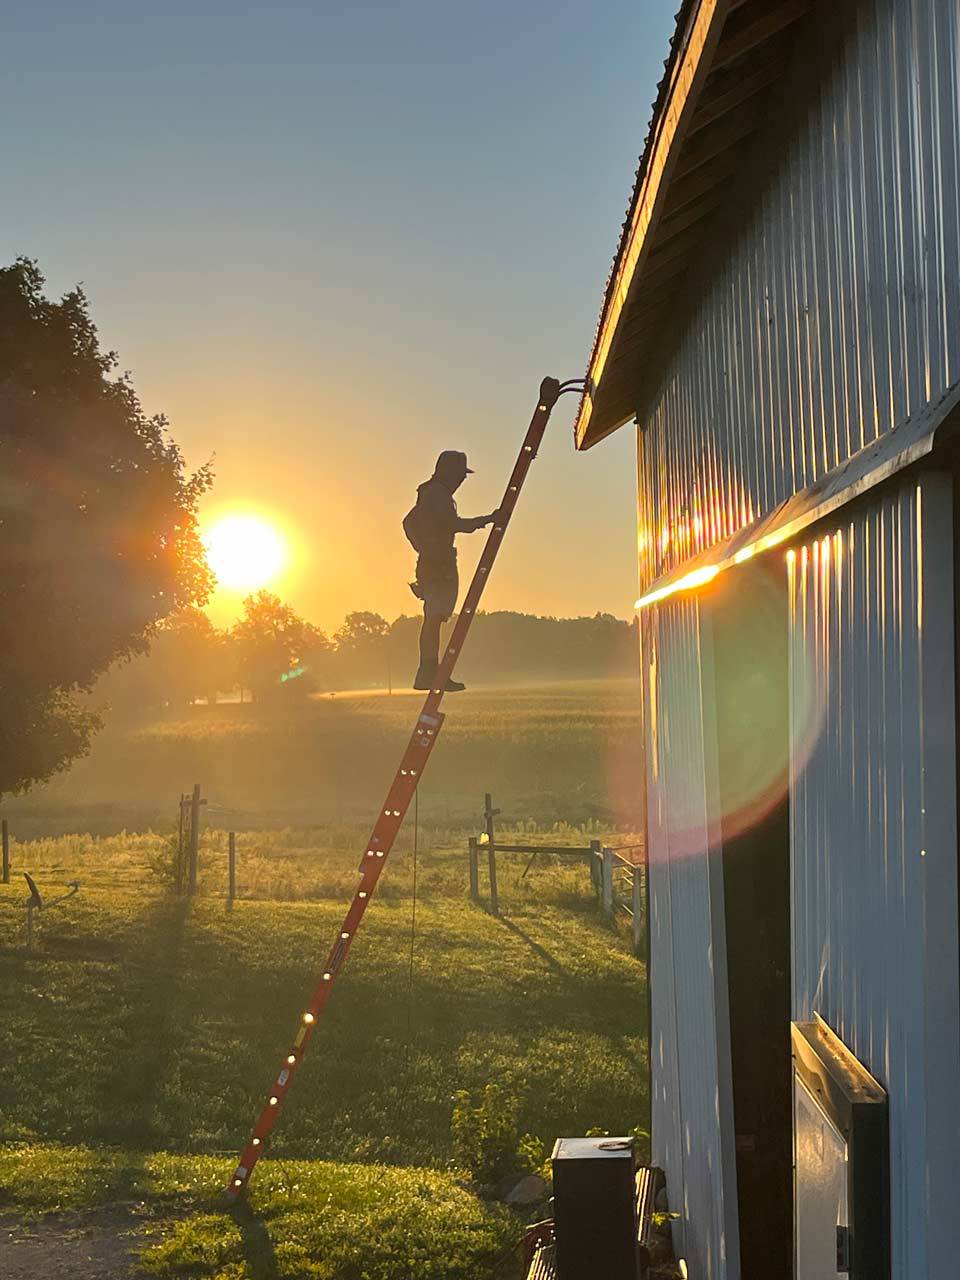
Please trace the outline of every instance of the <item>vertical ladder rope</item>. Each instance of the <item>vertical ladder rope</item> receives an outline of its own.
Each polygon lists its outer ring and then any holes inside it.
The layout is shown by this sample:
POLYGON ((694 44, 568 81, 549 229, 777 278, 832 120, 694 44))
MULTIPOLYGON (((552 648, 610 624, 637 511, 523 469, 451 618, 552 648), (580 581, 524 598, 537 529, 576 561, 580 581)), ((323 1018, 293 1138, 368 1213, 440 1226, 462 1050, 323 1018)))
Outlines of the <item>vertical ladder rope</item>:
POLYGON ((536 456, 553 406, 563 392, 583 390, 579 379, 563 384, 550 377, 542 381, 538 401, 496 516, 439 667, 434 688, 429 691, 369 839, 359 867, 360 883, 329 954, 320 978, 303 1011, 295 1034, 225 1191, 233 1198, 242 1195, 273 1131, 337 979, 343 969, 351 947, 445 719, 440 710, 445 687, 455 667, 532 462, 536 456))

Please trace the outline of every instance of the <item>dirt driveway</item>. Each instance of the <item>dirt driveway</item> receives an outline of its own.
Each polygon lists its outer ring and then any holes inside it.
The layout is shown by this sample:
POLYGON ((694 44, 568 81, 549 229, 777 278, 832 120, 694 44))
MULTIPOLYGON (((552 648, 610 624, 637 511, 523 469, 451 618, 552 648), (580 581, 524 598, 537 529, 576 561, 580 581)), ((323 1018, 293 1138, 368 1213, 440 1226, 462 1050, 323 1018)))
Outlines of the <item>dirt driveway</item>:
POLYGON ((130 1206, 109 1206, 81 1214, 54 1214, 25 1221, 13 1215, 0 1215, 0 1275, 5 1280, 132 1280, 145 1274, 136 1266, 136 1255, 144 1242, 143 1217, 130 1206))

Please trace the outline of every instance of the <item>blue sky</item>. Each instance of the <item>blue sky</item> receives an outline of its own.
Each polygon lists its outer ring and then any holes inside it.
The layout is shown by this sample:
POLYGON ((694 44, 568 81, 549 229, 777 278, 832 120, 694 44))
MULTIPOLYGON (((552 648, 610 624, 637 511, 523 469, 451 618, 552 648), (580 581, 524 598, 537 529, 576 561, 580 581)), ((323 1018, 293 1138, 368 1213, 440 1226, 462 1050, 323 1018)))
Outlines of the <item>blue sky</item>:
MULTIPOLYGON (((218 483, 209 510, 249 505, 279 520, 299 549, 283 593, 309 617, 332 627, 348 607, 410 612, 410 554, 398 526, 440 448, 465 448, 478 472, 461 491, 460 507, 469 514, 496 505, 543 374, 582 375, 678 0, 602 4, 310 3, 27 4, 6 0, 2 21, 6 68, 0 86, 5 197, 0 219, 0 254, 38 257, 54 294, 82 279, 105 343, 119 352, 149 410, 164 410, 192 465, 215 454, 218 483)), ((635 593, 633 440, 628 429, 586 456, 571 449, 569 397, 555 417, 487 596, 487 606, 565 614, 608 610, 627 616, 635 593)), ((479 539, 461 553, 468 568, 479 539)))

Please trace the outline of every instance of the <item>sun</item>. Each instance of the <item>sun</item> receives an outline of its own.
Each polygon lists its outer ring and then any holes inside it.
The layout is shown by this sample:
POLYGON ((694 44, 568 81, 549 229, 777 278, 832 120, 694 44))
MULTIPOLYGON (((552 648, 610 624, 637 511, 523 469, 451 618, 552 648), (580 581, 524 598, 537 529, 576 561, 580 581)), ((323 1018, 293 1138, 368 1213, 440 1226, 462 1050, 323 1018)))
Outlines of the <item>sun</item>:
POLYGON ((208 563, 215 575, 219 586, 233 590, 256 590, 271 583, 285 567, 288 559, 287 545, 281 533, 268 521, 252 515, 236 514, 221 517, 210 526, 203 538, 208 563))

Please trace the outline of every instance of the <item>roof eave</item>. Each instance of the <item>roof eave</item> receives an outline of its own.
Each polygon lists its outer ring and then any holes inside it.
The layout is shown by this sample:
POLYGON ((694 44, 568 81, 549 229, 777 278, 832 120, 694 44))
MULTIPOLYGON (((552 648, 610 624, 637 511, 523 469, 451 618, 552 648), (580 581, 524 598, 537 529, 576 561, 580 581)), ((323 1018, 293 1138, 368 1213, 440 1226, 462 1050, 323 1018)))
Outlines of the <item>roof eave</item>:
POLYGON ((587 449, 632 419, 632 414, 605 417, 602 382, 604 371, 617 340, 620 324, 639 271, 648 251, 651 233, 658 221, 681 144, 693 115, 732 1, 728 0, 701 0, 689 19, 685 43, 673 65, 669 87, 652 127, 652 142, 645 155, 629 217, 606 292, 601 317, 588 368, 585 393, 580 404, 574 430, 577 449, 587 449))

